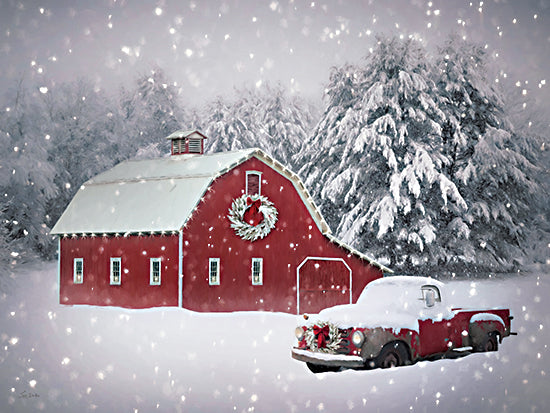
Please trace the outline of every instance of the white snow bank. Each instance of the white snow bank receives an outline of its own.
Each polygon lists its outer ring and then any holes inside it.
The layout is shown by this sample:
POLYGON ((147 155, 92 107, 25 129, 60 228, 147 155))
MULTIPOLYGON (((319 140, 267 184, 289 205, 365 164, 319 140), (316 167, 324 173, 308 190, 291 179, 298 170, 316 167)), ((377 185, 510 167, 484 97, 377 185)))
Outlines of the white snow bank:
POLYGON ((445 286, 453 305, 482 308, 510 306, 515 317, 511 328, 520 335, 505 339, 497 352, 473 354, 459 359, 420 363, 407 367, 386 370, 354 371, 313 375, 303 363, 291 358, 291 349, 295 344, 296 316, 268 313, 201 314, 175 309, 149 311, 88 307, 64 307, 57 303, 56 264, 40 264, 19 269, 9 292, 0 295, 0 412, 109 412, 286 412, 382 412, 393 411, 426 412, 438 411, 455 412, 550 411, 547 377, 550 371, 550 305, 550 280, 548 275, 515 276, 505 280, 467 281, 450 282, 445 286))

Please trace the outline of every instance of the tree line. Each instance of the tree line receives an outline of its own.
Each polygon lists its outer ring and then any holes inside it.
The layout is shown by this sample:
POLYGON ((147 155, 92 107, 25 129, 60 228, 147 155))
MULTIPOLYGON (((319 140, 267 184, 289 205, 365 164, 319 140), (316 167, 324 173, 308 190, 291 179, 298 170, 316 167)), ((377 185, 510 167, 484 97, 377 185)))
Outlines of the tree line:
POLYGON ((27 84, 23 79, 4 95, 0 115, 0 212, 0 261, 13 263, 39 256, 48 260, 55 257, 57 244, 49 232, 81 185, 95 175, 124 160, 166 156, 170 150, 166 136, 179 129, 199 129, 211 139, 206 140, 207 151, 235 150, 250 147, 259 147, 275 155, 283 162, 289 162, 292 155, 298 152, 314 122, 312 105, 299 97, 290 95, 279 85, 236 89, 231 97, 217 97, 200 109, 187 106, 174 82, 169 80, 161 68, 157 67, 137 78, 131 87, 122 87, 113 94, 97 89, 89 79, 82 79, 57 85, 48 90, 27 84))
POLYGON ((109 95, 85 79, 59 84, 47 91, 20 81, 4 96, 0 116, 0 260, 14 264, 28 257, 55 258, 56 243, 49 232, 80 186, 91 177, 126 159, 164 156, 170 151, 165 137, 177 129, 200 129, 209 139, 205 142, 210 153, 258 146, 299 173, 316 200, 336 236, 399 270, 413 272, 432 267, 443 267, 459 271, 465 268, 498 271, 521 265, 536 238, 543 241, 548 234, 547 171, 548 160, 541 114, 529 105, 526 109, 519 106, 526 99, 514 91, 499 91, 488 78, 488 62, 483 48, 454 37, 447 39, 432 57, 415 41, 379 36, 375 46, 360 64, 349 64, 333 68, 325 90, 324 110, 319 112, 313 104, 286 91, 280 84, 237 88, 232 96, 218 96, 200 108, 187 106, 178 88, 159 67, 137 77, 133 85, 109 95))

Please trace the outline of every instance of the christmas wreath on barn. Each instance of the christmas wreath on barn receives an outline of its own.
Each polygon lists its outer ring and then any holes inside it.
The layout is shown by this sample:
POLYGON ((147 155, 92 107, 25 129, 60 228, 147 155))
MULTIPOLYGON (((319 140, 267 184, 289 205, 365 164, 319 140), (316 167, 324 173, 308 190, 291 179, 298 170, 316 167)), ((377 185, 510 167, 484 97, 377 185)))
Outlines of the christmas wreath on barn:
POLYGON ((244 194, 240 197, 233 200, 228 216, 232 227, 238 236, 245 240, 252 241, 263 238, 269 234, 274 228, 278 218, 278 213, 273 203, 265 196, 244 194))

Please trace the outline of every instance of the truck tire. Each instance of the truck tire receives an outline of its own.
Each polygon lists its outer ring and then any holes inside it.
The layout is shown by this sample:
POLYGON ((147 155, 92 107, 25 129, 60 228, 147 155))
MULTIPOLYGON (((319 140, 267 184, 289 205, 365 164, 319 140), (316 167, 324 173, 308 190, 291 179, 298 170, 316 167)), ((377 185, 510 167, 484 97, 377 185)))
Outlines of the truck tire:
POLYGON ((396 341, 397 342, 392 342, 385 345, 377 357, 375 363, 377 367, 384 368, 388 368, 402 366, 406 364, 409 364, 410 360, 409 353, 406 345, 403 343, 396 341))
POLYGON ((498 335, 496 332, 492 332, 487 334, 479 344, 475 347, 475 351, 480 352, 486 352, 497 351, 498 349, 498 335))

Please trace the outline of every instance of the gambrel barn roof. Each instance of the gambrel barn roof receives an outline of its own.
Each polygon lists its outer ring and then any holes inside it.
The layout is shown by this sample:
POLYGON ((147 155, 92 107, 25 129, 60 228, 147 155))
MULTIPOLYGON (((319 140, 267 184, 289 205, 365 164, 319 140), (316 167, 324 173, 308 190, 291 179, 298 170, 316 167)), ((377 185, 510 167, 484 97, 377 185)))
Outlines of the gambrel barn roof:
POLYGON ((126 161, 84 183, 52 230, 51 234, 84 234, 156 232, 180 230, 211 184, 214 179, 254 156, 267 164, 291 180, 323 233, 330 232, 327 224, 317 210, 309 194, 297 176, 281 164, 259 149, 246 149, 237 151, 202 155, 181 155, 149 160, 134 160, 126 161))
POLYGON ((213 181, 218 177, 253 157, 257 158, 290 180, 306 206, 320 231, 331 241, 386 271, 392 271, 367 256, 336 239, 331 235, 331 231, 299 177, 260 149, 254 148, 236 151, 201 155, 180 155, 148 160, 131 160, 120 163, 111 169, 91 179, 82 185, 52 230, 50 234, 65 235, 83 235, 161 233, 178 231, 183 228, 213 181))

